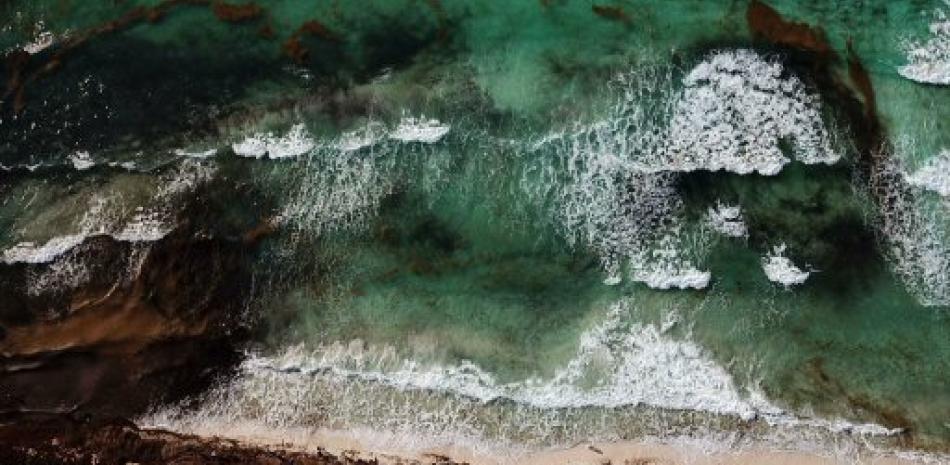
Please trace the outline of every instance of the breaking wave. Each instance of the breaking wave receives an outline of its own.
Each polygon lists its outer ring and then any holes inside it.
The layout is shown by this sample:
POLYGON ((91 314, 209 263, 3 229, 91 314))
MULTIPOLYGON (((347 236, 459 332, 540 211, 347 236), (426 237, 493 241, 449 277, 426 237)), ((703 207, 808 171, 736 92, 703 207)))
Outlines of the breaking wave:
POLYGON ((950 149, 944 149, 935 157, 929 160, 912 173, 906 176, 908 182, 915 186, 930 190, 946 198, 950 198, 950 149))
POLYGON ((698 431, 733 430, 738 422, 762 422, 773 427, 813 429, 836 435, 854 435, 861 438, 889 436, 900 432, 875 425, 797 417, 770 403, 758 390, 739 387, 730 374, 696 343, 673 334, 678 321, 673 317, 658 325, 629 321, 630 300, 615 304, 602 321, 581 335, 574 357, 549 378, 534 378, 504 383, 471 361, 448 365, 402 357, 393 347, 372 347, 361 341, 328 345, 312 350, 297 345, 271 356, 254 355, 246 359, 236 377, 201 400, 196 409, 173 406, 160 409, 139 420, 144 424, 186 432, 237 434, 276 429, 280 431, 372 431, 376 434, 404 434, 420 442, 418 448, 434 445, 425 439, 444 438, 447 444, 473 444, 477 447, 498 447, 498 442, 525 446, 573 444, 579 441, 615 437, 619 434, 657 435, 694 434, 698 431), (703 421, 701 411, 711 415, 703 421))
MULTIPOLYGON (((950 306, 950 224, 947 220, 950 207, 947 202, 933 201, 921 194, 921 185, 927 188, 939 187, 939 180, 945 175, 935 172, 935 167, 942 165, 944 157, 939 157, 908 177, 899 157, 888 156, 886 164, 871 181, 878 191, 877 196, 886 200, 881 207, 880 227, 887 243, 886 251, 894 269, 901 278, 909 292, 924 306, 950 306)), ((892 149, 896 154, 907 149, 906 142, 897 145, 892 149)))
POLYGON ((907 79, 929 84, 950 85, 950 1, 944 0, 944 8, 938 8, 934 13, 933 23, 930 24, 929 29, 931 35, 927 40, 910 42, 906 46, 907 64, 898 68, 898 72, 907 79))
MULTIPOLYGON (((787 72, 781 64, 748 50, 713 52, 686 74, 678 91, 672 68, 645 67, 616 79, 622 95, 605 119, 589 125, 549 135, 529 147, 535 158, 523 175, 525 190, 539 203, 556 206, 554 217, 570 243, 595 247, 612 282, 617 282, 626 262, 628 278, 655 288, 705 288, 712 276, 698 267, 710 239, 705 230, 689 230, 679 218, 683 206, 674 189, 677 172, 700 170, 724 170, 742 174, 775 175, 790 161, 786 152, 790 149, 800 162, 834 164, 839 160, 832 134, 825 128, 818 96, 808 91, 800 80, 787 72)), ((721 216, 739 214, 729 209, 714 213, 713 228, 723 234, 737 236, 747 234, 741 220, 721 216)))
MULTIPOLYGON (((88 200, 82 216, 75 221, 73 233, 55 236, 44 240, 22 240, 0 252, 0 260, 7 264, 20 263, 49 263, 81 244, 90 236, 107 235, 119 241, 130 242, 155 242, 174 230, 176 213, 174 203, 177 197, 191 190, 198 184, 209 180, 215 171, 212 167, 195 163, 183 163, 175 173, 165 177, 150 200, 144 205, 128 205, 121 195, 112 196, 95 193, 88 200)), ((31 234, 32 231, 23 230, 20 235, 31 234)))

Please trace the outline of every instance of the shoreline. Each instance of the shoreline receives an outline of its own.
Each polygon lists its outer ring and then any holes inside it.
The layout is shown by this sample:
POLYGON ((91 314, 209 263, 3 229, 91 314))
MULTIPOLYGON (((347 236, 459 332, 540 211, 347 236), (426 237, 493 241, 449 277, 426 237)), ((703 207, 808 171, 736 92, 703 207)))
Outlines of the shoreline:
POLYGON ((677 442, 634 440, 582 442, 569 447, 508 449, 504 446, 492 447, 465 445, 462 440, 450 445, 424 447, 411 445, 412 435, 385 433, 365 429, 347 430, 288 428, 262 430, 252 425, 222 424, 188 434, 231 440, 253 447, 299 453, 328 452, 334 456, 386 465, 418 464, 523 465, 597 465, 616 464, 644 465, 936 465, 949 459, 946 455, 910 450, 875 451, 844 448, 847 453, 824 452, 816 445, 815 450, 771 448, 766 442, 755 446, 733 447, 720 441, 684 438, 677 442))

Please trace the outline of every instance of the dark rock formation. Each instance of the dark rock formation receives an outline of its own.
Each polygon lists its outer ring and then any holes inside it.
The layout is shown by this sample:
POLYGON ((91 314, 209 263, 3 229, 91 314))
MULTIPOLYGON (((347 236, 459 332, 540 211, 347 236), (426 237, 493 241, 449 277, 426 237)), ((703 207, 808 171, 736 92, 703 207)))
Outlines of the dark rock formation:
POLYGON ((243 445, 234 441, 177 434, 165 431, 141 429, 123 420, 86 421, 63 415, 32 415, 26 426, 0 423, 0 463, 23 465, 125 465, 131 463, 146 465, 219 465, 230 464, 253 465, 371 465, 378 461, 335 456, 322 450, 313 453, 291 452, 243 445))
POLYGON ((6 333, 0 344, 0 413, 47 411, 102 416, 134 416, 156 402, 171 401, 200 392, 239 361, 238 345, 247 335, 242 306, 250 278, 241 256, 261 234, 233 240, 197 237, 184 229, 151 245, 140 245, 118 242, 105 236, 88 239, 82 246, 92 266, 92 279, 81 287, 53 295, 31 296, 15 284, 26 281, 28 274, 22 265, 2 266, 6 307, 0 315, 0 322, 6 333), (144 247, 144 256, 130 277, 123 268, 130 266, 126 258, 134 247, 144 247))

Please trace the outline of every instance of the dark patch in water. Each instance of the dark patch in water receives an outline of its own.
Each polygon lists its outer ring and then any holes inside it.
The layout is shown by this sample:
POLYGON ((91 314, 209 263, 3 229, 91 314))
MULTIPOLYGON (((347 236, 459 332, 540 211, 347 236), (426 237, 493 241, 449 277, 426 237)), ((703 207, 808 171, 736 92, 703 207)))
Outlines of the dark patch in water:
POLYGON ((314 37, 326 42, 339 42, 343 39, 320 22, 315 20, 310 20, 303 23, 282 45, 284 52, 294 61, 299 64, 307 64, 311 55, 310 50, 304 43, 305 37, 314 37))
POLYGON ((619 6, 609 5, 598 5, 596 4, 591 7, 593 13, 602 18, 627 24, 630 24, 632 21, 629 15, 625 12, 623 8, 619 6))
MULTIPOLYGON (((42 52, 35 57, 29 56, 27 62, 30 72, 20 79, 13 78, 23 73, 21 67, 10 67, 7 72, 12 76, 7 82, 16 82, 16 87, 4 93, 4 101, 11 93, 14 97, 11 107, 14 114, 20 114, 26 106, 25 94, 26 87, 58 71, 66 57, 95 38, 119 32, 144 22, 155 23, 164 19, 168 13, 181 7, 190 6, 210 7, 217 18, 225 22, 234 23, 244 22, 261 16, 263 12, 261 8, 250 3, 239 5, 233 5, 222 1, 202 0, 165 0, 153 7, 138 6, 131 9, 116 19, 85 30, 76 32, 52 47, 51 51, 42 52)), ((0 109, 4 103, 0 102, 0 109)))
POLYGON ((427 216, 418 223, 409 235, 409 243, 435 249, 442 253, 449 254, 455 251, 460 247, 462 240, 457 234, 452 231, 443 223, 436 218, 431 216, 427 216))
POLYGON ((212 59, 197 51, 168 48, 126 37, 101 41, 81 54, 75 54, 61 72, 33 84, 30 89, 43 95, 43 100, 25 109, 15 118, 4 118, 1 129, 7 136, 0 141, 0 159, 7 165, 26 164, 42 153, 52 155, 79 149, 95 151, 118 146, 133 150, 147 146, 162 138, 173 137, 184 138, 214 131, 212 105, 223 105, 241 96, 250 83, 276 77, 277 60, 222 54, 212 59))
POLYGON ((792 162, 779 175, 771 177, 743 175, 721 172, 697 171, 681 175, 678 187, 693 218, 700 219, 716 199, 741 205, 749 231, 750 245, 762 256, 782 241, 788 245, 791 260, 801 266, 807 265, 822 272, 810 276, 808 286, 835 298, 844 298, 867 287, 871 278, 884 270, 883 256, 871 226, 865 222, 859 200, 852 195, 850 169, 841 166, 807 165, 792 162))

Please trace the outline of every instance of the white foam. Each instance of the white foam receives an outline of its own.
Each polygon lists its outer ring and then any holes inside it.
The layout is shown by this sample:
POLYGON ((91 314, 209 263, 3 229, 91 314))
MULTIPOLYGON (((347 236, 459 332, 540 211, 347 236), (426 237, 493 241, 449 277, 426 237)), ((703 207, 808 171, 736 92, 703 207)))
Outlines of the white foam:
MULTIPOLYGON (((400 135, 398 129, 390 131, 384 124, 370 120, 361 127, 343 134, 332 142, 318 145, 312 155, 299 160, 298 178, 284 200, 280 216, 293 228, 310 236, 318 236, 328 231, 345 229, 353 231, 367 226, 366 221, 375 215, 380 200, 393 191, 399 183, 412 182, 425 192, 437 195, 435 191, 445 185, 447 169, 453 161, 451 157, 434 156, 428 144, 437 134, 423 131, 420 139, 407 133, 400 135), (406 143, 410 140, 427 144, 406 143)), ((404 117, 400 126, 417 127, 419 121, 431 126, 435 120, 429 120, 404 117)))
POLYGON ((38 244, 31 242, 21 242, 3 251, 1 256, 3 261, 8 264, 19 263, 47 263, 83 242, 87 236, 86 234, 74 234, 54 237, 42 244, 38 244))
POLYGON ((659 240, 650 243, 646 248, 632 251, 629 256, 629 275, 632 280, 641 282, 654 289, 703 289, 708 286, 711 278, 711 273, 697 269, 685 253, 689 249, 700 249, 705 247, 706 238, 700 238, 699 244, 687 245, 688 239, 677 222, 666 228, 659 240))
MULTIPOLYGON (((724 170, 742 174, 776 175, 790 160, 783 151, 783 142, 798 161, 808 164, 834 164, 841 156, 833 147, 834 132, 827 130, 821 116, 821 101, 817 94, 808 90, 800 79, 787 73, 781 63, 750 50, 715 51, 689 71, 679 84, 675 78, 675 70, 654 65, 644 65, 616 79, 622 95, 606 119, 579 130, 589 138, 584 143, 601 151, 607 151, 626 169, 646 172, 715 170, 724 170)), ((564 136, 552 135, 539 142, 538 146, 548 145, 564 136)))
POLYGON ((342 151, 347 152, 355 151, 375 145, 386 137, 387 133, 387 129, 383 124, 375 122, 369 122, 361 128, 343 133, 338 139, 336 143, 337 148, 342 151))
POLYGON ((165 236, 173 229, 173 225, 168 223, 163 214, 157 213, 137 215, 117 231, 110 231, 104 228, 93 229, 77 234, 71 234, 53 237, 41 245, 31 242, 20 242, 0 253, 0 260, 8 264, 21 263, 39 264, 52 262, 62 255, 76 247, 92 236, 101 235, 109 236, 116 240, 126 242, 153 242, 159 240, 165 236))
POLYGON ((767 60, 751 50, 731 50, 714 53, 690 71, 683 80, 684 89, 675 105, 667 138, 669 143, 650 164, 660 163, 658 167, 680 171, 705 170, 724 170, 743 174, 756 173, 775 176, 789 161, 779 146, 781 139, 790 142, 797 159, 806 163, 835 163, 840 157, 831 148, 828 134, 822 124, 819 98, 808 91, 796 76, 784 76, 785 71, 779 62, 767 60))
MULTIPOLYGON (((889 260, 895 271, 901 278, 907 289, 923 306, 950 306, 950 221, 950 201, 933 201, 926 196, 916 195, 905 180, 908 176, 900 161, 907 158, 904 153, 913 149, 913 141, 897 139, 892 153, 879 155, 887 162, 874 173, 871 184, 877 189, 876 196, 885 200, 881 206, 880 228, 886 239, 885 249, 889 260)), ((939 189, 940 174, 925 168, 923 173, 917 172, 917 181, 939 189), (928 173, 937 176, 932 178, 928 173)), ((942 161, 938 159, 932 162, 934 167, 942 165, 942 161)))
POLYGON ((30 270, 26 284, 26 290, 29 295, 38 296, 46 293, 77 288, 89 279, 91 272, 87 263, 78 256, 64 252, 67 256, 63 259, 53 261, 49 266, 36 270, 30 270))
POLYGON ((450 131, 451 127, 435 119, 427 119, 424 117, 418 117, 404 116, 394 130, 390 132, 389 137, 402 142, 418 142, 430 144, 440 140, 450 131))
POLYGON ((711 228, 723 235, 730 237, 742 238, 748 236, 748 229, 742 217, 741 207, 737 205, 733 206, 729 205, 725 205, 717 201, 716 207, 710 207, 707 212, 707 221, 711 228))
POLYGON ((626 276, 632 280, 660 288, 705 286, 709 279, 677 252, 679 231, 671 222, 681 205, 673 187, 673 177, 666 173, 656 173, 633 170, 623 162, 622 133, 613 120, 584 127, 572 132, 549 135, 529 147, 539 158, 527 166, 520 186, 537 205, 549 206, 555 225, 571 246, 593 249, 599 256, 604 270, 608 275, 620 279, 624 262, 630 263, 626 276))
POLYGON ((88 151, 78 151, 71 154, 69 158, 73 165, 75 169, 80 170, 85 170, 95 166, 95 162, 93 161, 91 156, 88 151))
MULTIPOLYGON (((296 396, 301 393, 281 388, 307 379, 360 380, 410 391, 434 391, 459 395, 485 403, 507 398, 523 405, 541 408, 611 407, 642 405, 730 414, 750 419, 761 409, 743 398, 728 372, 714 361, 700 346, 688 340, 676 339, 665 333, 662 326, 629 322, 624 305, 616 304, 605 320, 582 335, 575 356, 549 378, 535 378, 503 383, 475 363, 467 361, 452 365, 426 363, 400 357, 392 347, 375 348, 357 340, 346 344, 337 343, 309 350, 297 345, 275 356, 251 356, 243 364, 235 385, 227 389, 233 394, 240 393, 261 379, 274 379, 267 383, 272 396, 296 396)), ((229 398, 232 408, 241 409, 249 399, 229 398)))
POLYGON ((37 54, 49 48, 56 42, 57 38, 52 32, 46 30, 46 24, 42 21, 38 21, 34 26, 34 37, 28 42, 16 48, 18 48, 30 54, 37 54))
POLYGON ((753 417, 757 409, 741 396, 730 375, 699 346, 691 341, 673 339, 659 326, 625 322, 626 314, 622 305, 615 305, 605 321, 581 336, 578 352, 565 368, 559 370, 551 380, 529 380, 521 392, 512 397, 520 402, 547 407, 570 407, 594 405, 611 407, 642 404, 668 408, 735 414, 745 418, 753 417), (593 387, 582 389, 583 382, 602 373, 602 380, 593 387))
POLYGON ((132 219, 121 228, 118 232, 111 234, 114 239, 127 242, 153 242, 161 239, 173 230, 173 224, 169 222, 167 212, 159 211, 141 211, 136 213, 132 219))
POLYGON ((31 54, 36 54, 50 47, 55 41, 55 36, 51 33, 47 31, 42 32, 30 42, 26 44, 22 47, 23 50, 31 54))
POLYGON ((917 41, 909 43, 906 47, 907 59, 908 63, 898 68, 898 73, 908 79, 924 83, 943 85, 950 85, 950 1, 944 0, 945 9, 937 9, 934 14, 934 22, 930 24, 929 29, 931 36, 925 41, 917 41))
POLYGON ((711 279, 711 273, 694 268, 680 269, 654 269, 647 271, 637 271, 632 274, 632 280, 641 282, 654 289, 703 289, 707 287, 711 279))
POLYGON ((177 149, 173 152, 176 156, 183 157, 195 158, 200 159, 208 158, 212 157, 217 154, 218 150, 219 149, 213 148, 212 149, 193 151, 186 150, 182 149, 177 149))
POLYGON ((309 153, 316 145, 313 139, 307 131, 303 123, 292 126, 283 136, 278 136, 271 132, 265 133, 259 133, 246 137, 243 141, 232 144, 232 149, 236 155, 255 158, 268 158, 275 159, 295 157, 309 153))
POLYGON ((787 287, 790 286, 803 284, 811 274, 798 268, 790 259, 784 256, 786 249, 786 245, 782 244, 773 248, 772 252, 763 257, 762 262, 762 268, 768 279, 773 282, 781 284, 787 287))
POLYGON ((367 218, 371 217, 379 201, 393 189, 394 177, 389 175, 389 168, 393 165, 384 165, 372 155, 364 154, 360 150, 346 151, 333 147, 322 147, 320 151, 328 156, 310 157, 303 161, 299 171, 301 177, 296 186, 284 203, 280 215, 287 220, 288 224, 318 236, 328 231, 344 228, 358 228, 364 226, 367 218))
POLYGON ((121 211, 128 206, 123 206, 121 196, 108 197, 95 193, 88 201, 86 210, 75 224, 75 232, 53 237, 40 244, 35 241, 22 241, 0 252, 0 261, 10 264, 17 263, 28 263, 35 264, 52 262, 65 253, 73 249, 92 236, 105 235, 122 242, 154 242, 164 237, 174 229, 174 215, 170 205, 177 197, 210 178, 213 173, 213 168, 195 163, 183 163, 176 172, 164 177, 163 182, 156 191, 149 205, 135 208, 127 218, 121 211))
POLYGON ((908 182, 913 185, 930 190, 944 197, 950 198, 950 149, 943 149, 937 156, 929 160, 912 174, 906 176, 908 182))
MULTIPOLYGON (((768 402, 757 388, 740 389, 726 370, 690 338, 674 337, 669 332, 676 324, 675 313, 662 324, 634 323, 620 302, 614 306, 603 321, 582 334, 574 357, 549 377, 503 382, 470 361, 447 365, 406 358, 390 347, 372 347, 361 341, 325 345, 312 350, 297 345, 273 356, 251 355, 244 362, 235 378, 203 398, 196 408, 165 407, 138 420, 140 424, 193 433, 260 438, 263 431, 306 436, 328 428, 353 433, 363 431, 401 438, 400 445, 407 448, 468 445, 496 452, 501 443, 512 447, 565 446, 595 438, 616 438, 618 434, 649 435, 651 430, 665 439, 679 435, 715 434, 699 414, 667 415, 659 411, 621 408, 628 406, 651 406, 761 419, 773 428, 742 428, 742 437, 795 435, 812 441, 823 432, 833 431, 832 445, 858 434, 859 444, 874 436, 898 434, 899 430, 891 430, 876 425, 797 417, 768 402)), ((311 443, 326 448, 327 444, 314 439, 311 443)))
MULTIPOLYGON (((552 216, 570 245, 595 249, 608 276, 618 276, 623 263, 629 263, 629 278, 659 289, 707 287, 712 277, 700 267, 712 239, 701 233, 683 231, 683 204, 674 187, 676 172, 725 170, 742 174, 776 175, 793 155, 800 163, 836 163, 841 157, 833 148, 833 134, 823 126, 820 99, 778 62, 746 49, 713 52, 686 74, 677 90, 676 69, 652 65, 641 66, 615 80, 621 95, 605 117, 593 123, 548 134, 527 147, 529 159, 521 184, 523 189, 538 205, 553 206, 552 216)), ((711 210, 707 224, 712 230, 735 238, 749 234, 738 207, 719 206, 711 210)))

